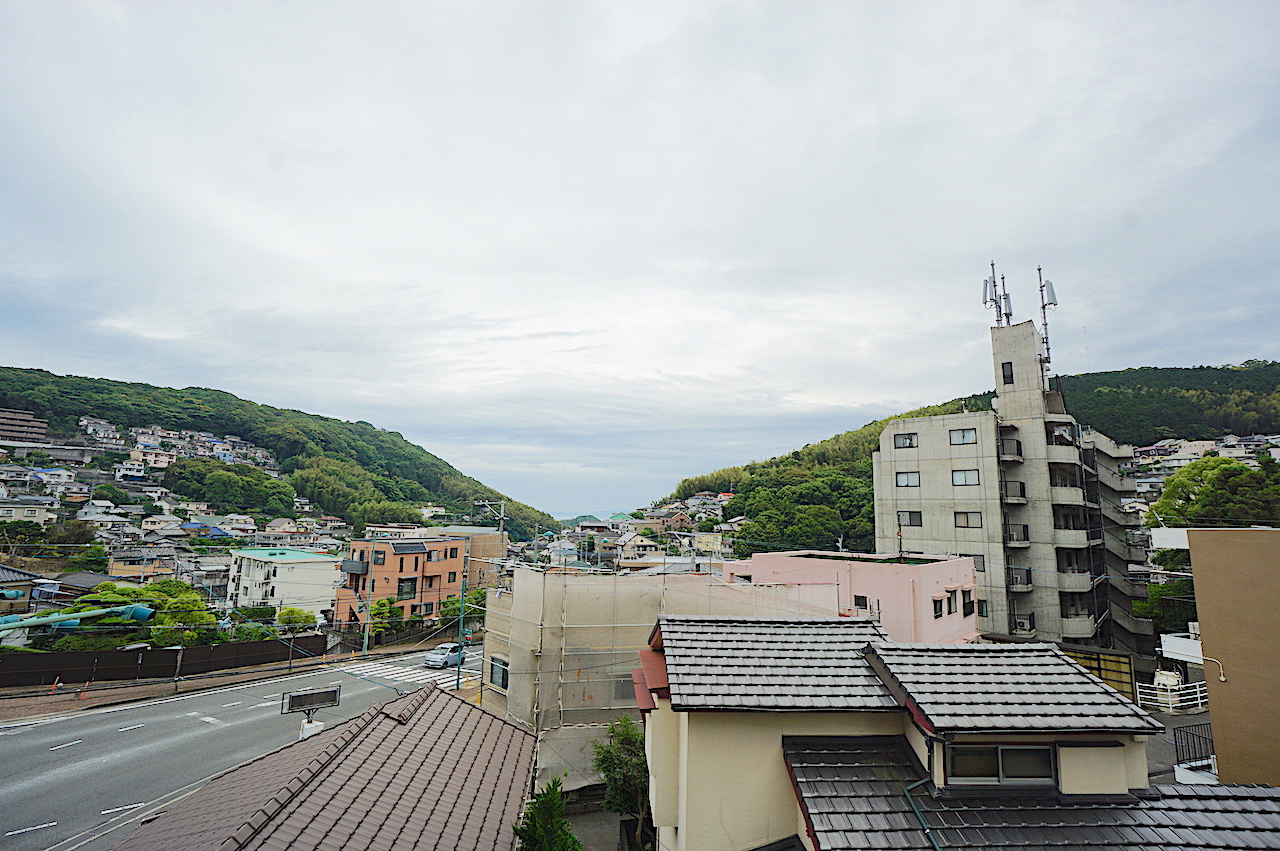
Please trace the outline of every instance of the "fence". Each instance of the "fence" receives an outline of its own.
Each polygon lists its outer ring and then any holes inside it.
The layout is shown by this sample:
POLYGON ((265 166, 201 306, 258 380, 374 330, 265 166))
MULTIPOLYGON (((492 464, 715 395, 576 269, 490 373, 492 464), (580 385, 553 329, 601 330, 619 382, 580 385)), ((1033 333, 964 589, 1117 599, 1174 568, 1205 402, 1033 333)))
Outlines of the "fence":
POLYGON ((1200 711, 1208 707, 1207 687, 1204 681, 1175 686, 1138 684, 1138 703, 1144 708, 1172 714, 1200 711))
POLYGON ((1214 761, 1214 745, 1211 724, 1206 723, 1174 728, 1175 759, 1177 765, 1202 770, 1207 768, 1216 772, 1216 765, 1214 761))
POLYGON ((0 654, 0 687, 15 686, 50 685, 59 680, 65 683, 155 679, 206 673, 213 671, 303 658, 324 653, 326 640, 321 634, 293 637, 286 642, 274 640, 230 643, 186 648, 182 650, 84 651, 0 654))

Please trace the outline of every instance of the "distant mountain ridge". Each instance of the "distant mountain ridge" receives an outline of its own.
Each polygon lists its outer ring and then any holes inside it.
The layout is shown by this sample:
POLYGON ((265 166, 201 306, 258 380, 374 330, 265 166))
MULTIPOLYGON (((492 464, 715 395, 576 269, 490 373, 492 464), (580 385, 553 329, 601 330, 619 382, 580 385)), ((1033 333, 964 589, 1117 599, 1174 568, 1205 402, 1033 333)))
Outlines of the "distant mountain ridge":
MULTIPOLYGON (((464 474, 441 459, 399 435, 362 421, 350 422, 257 404, 218 390, 190 387, 181 389, 75 376, 61 376, 43 370, 0 367, 0 407, 28 410, 49 421, 51 431, 65 435, 77 434, 79 416, 101 417, 123 427, 159 424, 167 428, 209 431, 220 435, 233 433, 273 452, 298 493, 330 512, 341 514, 358 501, 375 500, 420 504, 434 502, 456 509, 469 509, 472 499, 506 499, 499 492, 464 474)), ((508 528, 514 536, 526 537, 535 522, 545 527, 555 523, 551 516, 514 500, 507 500, 508 528)))
MULTIPOLYGON (((871 476, 871 458, 884 427, 891 419, 989 409, 994 390, 899 414, 768 459, 683 479, 669 498, 683 498, 700 491, 735 492, 736 498, 725 507, 725 517, 744 515, 751 521, 740 533, 739 554, 782 546, 824 548, 843 540, 844 549, 871 551, 874 547, 871 476)), ((1072 416, 1121 442, 1144 446, 1165 438, 1204 439, 1226 434, 1275 433, 1280 430, 1280 362, 1251 360, 1238 365, 1167 368, 1148 367, 1054 378, 1072 416)))

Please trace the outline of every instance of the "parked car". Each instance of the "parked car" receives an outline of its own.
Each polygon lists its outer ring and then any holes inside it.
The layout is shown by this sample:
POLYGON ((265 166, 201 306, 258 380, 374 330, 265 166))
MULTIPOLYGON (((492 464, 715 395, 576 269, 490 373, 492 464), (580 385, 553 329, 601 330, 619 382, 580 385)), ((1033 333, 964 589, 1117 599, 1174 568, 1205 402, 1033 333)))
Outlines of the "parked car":
POLYGON ((466 653, 462 646, 456 643, 443 643, 428 651, 423 661, 423 665, 427 667, 443 668, 459 665, 466 659, 466 653))

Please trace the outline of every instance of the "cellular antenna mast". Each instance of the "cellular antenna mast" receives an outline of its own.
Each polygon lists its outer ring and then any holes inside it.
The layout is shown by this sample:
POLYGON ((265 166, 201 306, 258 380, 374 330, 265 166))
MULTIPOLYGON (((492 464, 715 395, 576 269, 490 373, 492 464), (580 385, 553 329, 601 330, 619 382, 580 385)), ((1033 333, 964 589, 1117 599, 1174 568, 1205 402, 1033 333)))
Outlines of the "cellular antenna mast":
POLYGON ((1052 282, 1043 278, 1041 267, 1037 266, 1038 273, 1043 337, 1045 349, 1044 361, 1047 367, 1050 359, 1050 351, 1047 313, 1050 308, 1056 308, 1058 303, 1052 282))
MULTIPOLYGON (((985 308, 994 308, 997 327, 1004 325, 1004 314, 1002 308, 1002 299, 1000 287, 1002 282, 997 276, 993 260, 991 266, 991 277, 984 279, 983 286, 983 304, 985 308)), ((1003 300, 1008 300, 1006 295, 1003 300)))

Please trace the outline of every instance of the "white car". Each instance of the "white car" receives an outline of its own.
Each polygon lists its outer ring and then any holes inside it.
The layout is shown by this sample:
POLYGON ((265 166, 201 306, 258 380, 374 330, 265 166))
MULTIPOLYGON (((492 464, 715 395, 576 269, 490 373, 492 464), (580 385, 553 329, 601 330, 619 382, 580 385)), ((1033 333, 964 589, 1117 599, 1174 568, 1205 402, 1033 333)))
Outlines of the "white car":
POLYGON ((466 659, 466 653, 462 646, 456 643, 445 643, 437 646, 426 653, 422 664, 427 667, 442 668, 459 665, 466 659))

